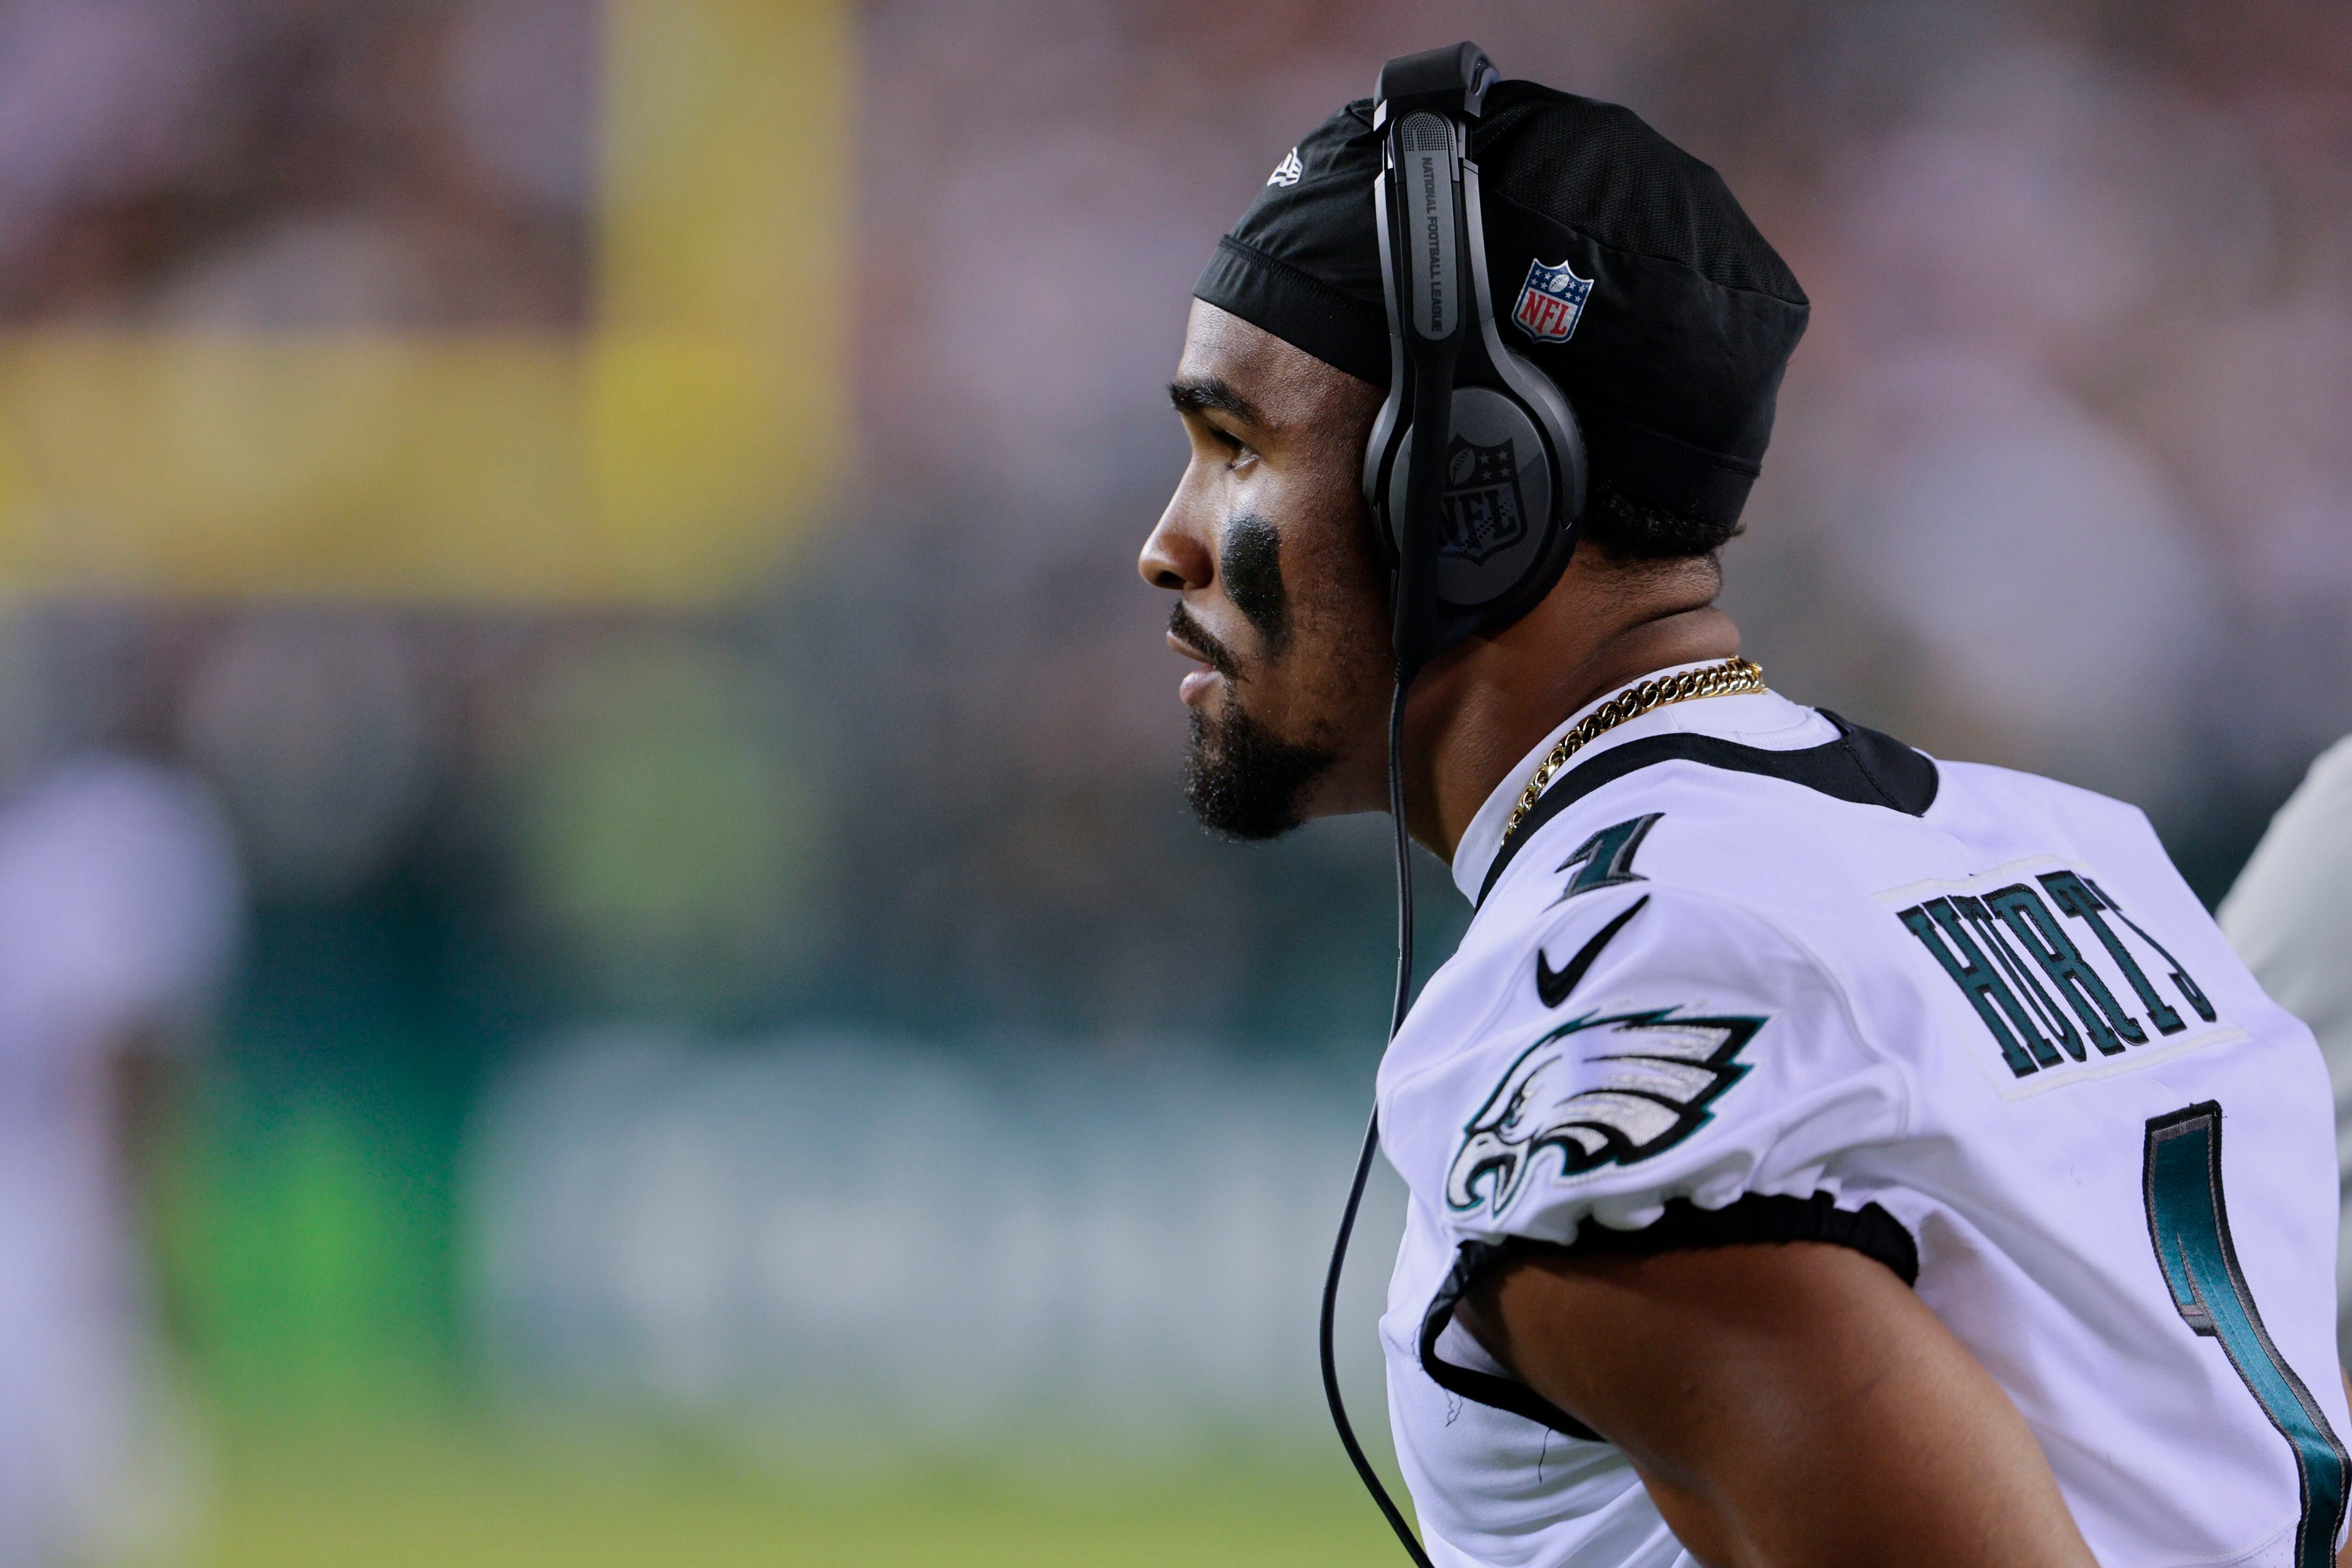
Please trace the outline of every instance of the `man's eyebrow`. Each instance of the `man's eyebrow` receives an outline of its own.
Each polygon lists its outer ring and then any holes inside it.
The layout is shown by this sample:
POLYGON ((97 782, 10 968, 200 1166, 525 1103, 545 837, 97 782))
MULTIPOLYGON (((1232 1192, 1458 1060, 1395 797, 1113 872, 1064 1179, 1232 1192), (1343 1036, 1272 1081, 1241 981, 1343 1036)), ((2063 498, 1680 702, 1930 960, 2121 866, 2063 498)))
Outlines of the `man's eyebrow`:
POLYGON ((1263 425, 1264 421, 1256 406, 1219 376, 1211 376, 1173 381, 1168 385, 1171 401, 1180 412, 1193 413, 1213 410, 1224 412, 1247 424, 1263 425))

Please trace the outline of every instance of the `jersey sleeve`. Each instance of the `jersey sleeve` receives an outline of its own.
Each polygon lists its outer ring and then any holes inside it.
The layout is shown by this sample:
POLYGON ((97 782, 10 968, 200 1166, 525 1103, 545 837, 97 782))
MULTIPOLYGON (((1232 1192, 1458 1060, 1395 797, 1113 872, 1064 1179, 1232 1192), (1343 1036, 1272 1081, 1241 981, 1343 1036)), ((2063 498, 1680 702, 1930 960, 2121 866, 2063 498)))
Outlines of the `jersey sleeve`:
POLYGON ((1812 1237, 1853 1219, 1838 1172, 1842 1154, 1900 1136, 1909 1112, 1906 1073, 1864 1039, 1841 986, 1821 960, 1772 922, 1739 906, 1690 890, 1645 882, 1579 896, 1551 912, 1519 942, 1500 946, 1459 978, 1449 1011, 1455 1019, 1485 1015, 1451 1039, 1442 1014, 1419 1022, 1432 1030, 1381 1096, 1384 1145, 1420 1202, 1465 1243, 1533 1242, 1573 1248, 1619 1250, 1638 1232, 1655 1247, 1812 1237))

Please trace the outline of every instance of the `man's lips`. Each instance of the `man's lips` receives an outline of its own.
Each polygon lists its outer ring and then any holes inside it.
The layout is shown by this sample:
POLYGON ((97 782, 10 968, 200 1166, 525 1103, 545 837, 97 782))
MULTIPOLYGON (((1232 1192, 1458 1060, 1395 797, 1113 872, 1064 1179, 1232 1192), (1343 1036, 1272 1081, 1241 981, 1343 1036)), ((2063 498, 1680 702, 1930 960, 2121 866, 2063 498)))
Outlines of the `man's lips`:
POLYGON ((1171 631, 1166 639, 1173 650, 1194 662, 1195 667, 1181 679, 1179 690, 1180 700, 1189 706, 1206 691, 1219 673, 1206 654, 1186 642, 1171 631))
POLYGON ((1197 701, 1209 689, 1214 679, 1221 675, 1230 681, 1238 678, 1232 656, 1180 605, 1173 606, 1166 638, 1171 649, 1193 662, 1196 668, 1186 675, 1180 683, 1179 699, 1189 705, 1197 701))

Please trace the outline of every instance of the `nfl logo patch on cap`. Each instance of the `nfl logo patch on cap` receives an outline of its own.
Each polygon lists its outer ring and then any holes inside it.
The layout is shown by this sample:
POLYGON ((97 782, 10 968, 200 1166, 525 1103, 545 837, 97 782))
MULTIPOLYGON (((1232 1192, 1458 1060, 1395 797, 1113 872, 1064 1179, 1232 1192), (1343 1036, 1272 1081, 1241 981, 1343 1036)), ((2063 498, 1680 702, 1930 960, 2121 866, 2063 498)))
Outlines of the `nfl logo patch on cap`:
POLYGON ((1564 342, 1573 333, 1594 281, 1577 276, 1567 261, 1550 266, 1537 260, 1532 263, 1513 314, 1514 321, 1534 340, 1546 342, 1564 342))

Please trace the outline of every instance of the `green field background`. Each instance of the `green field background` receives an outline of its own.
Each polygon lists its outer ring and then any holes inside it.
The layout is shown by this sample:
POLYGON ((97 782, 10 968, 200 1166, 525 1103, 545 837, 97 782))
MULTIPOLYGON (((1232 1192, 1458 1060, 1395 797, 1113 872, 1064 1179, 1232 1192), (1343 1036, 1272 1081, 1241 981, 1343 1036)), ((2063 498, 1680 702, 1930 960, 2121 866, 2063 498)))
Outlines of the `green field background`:
POLYGON ((1396 1549, 1314 1410, 1281 1438, 1219 1446, 1191 1435, 1159 1468, 1129 1454, 1106 1466, 1056 1465, 1052 1432, 1004 1432, 993 1444, 1003 1466, 865 1458, 841 1478, 810 1474, 824 1435, 785 1430, 782 1457, 691 1424, 664 1427, 643 1409, 531 1414, 473 1343, 467 1321, 465 1148, 490 1050, 433 985, 431 931, 397 906, 294 923, 262 913, 251 978, 208 1062, 184 1084, 156 1179, 159 1279, 189 1451, 190 1500, 173 1560, 214 1568, 617 1568, 772 1564, 1282 1564, 1288 1568, 1388 1562, 1396 1549))
POLYGON ((1312 1568, 1387 1562, 1397 1550, 1343 1464, 1190 1465, 1162 1477, 1087 1485, 937 1473, 822 1486, 783 1484, 677 1455, 596 1462, 534 1457, 495 1431, 455 1419, 247 1427, 228 1436, 218 1451, 216 1488, 193 1561, 211 1568, 635 1568, 676 1564, 739 1568, 774 1564, 1057 1568, 1100 1564, 1312 1568))

